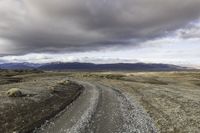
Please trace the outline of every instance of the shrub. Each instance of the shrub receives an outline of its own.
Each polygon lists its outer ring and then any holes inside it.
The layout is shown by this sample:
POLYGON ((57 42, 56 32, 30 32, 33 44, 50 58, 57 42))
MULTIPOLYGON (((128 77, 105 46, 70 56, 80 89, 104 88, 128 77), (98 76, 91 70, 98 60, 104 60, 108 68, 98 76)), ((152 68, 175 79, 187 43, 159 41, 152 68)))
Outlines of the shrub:
POLYGON ((68 85, 72 83, 72 81, 68 80, 62 80, 57 82, 59 83, 57 84, 64 85, 68 85))
POLYGON ((22 97, 23 95, 23 94, 20 90, 19 88, 13 88, 7 91, 7 95, 10 97, 22 97))

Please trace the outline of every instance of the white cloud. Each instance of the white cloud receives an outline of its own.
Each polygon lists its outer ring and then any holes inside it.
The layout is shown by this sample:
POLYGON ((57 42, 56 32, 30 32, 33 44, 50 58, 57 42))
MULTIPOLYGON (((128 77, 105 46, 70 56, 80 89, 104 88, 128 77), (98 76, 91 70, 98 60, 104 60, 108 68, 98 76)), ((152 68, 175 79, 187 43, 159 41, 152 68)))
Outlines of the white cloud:
POLYGON ((138 62, 138 60, 132 59, 119 58, 111 57, 98 57, 92 56, 94 57, 89 57, 83 53, 78 55, 76 54, 29 54, 21 56, 8 56, 0 57, 0 61, 5 63, 6 62, 14 62, 16 63, 21 62, 38 63, 42 63, 59 62, 80 62, 95 63, 99 64, 106 63, 134 63, 138 62))

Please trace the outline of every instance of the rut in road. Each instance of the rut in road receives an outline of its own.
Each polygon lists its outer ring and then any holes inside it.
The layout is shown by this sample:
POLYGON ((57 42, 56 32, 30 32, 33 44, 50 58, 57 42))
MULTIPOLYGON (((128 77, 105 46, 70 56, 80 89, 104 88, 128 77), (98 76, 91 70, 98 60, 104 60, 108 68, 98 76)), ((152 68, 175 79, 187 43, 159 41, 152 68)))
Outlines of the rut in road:
POLYGON ((130 96, 119 91, 103 85, 99 84, 95 84, 79 82, 85 86, 85 90, 78 99, 55 118, 51 120, 39 129, 34 132, 51 133, 108 133, 156 133, 157 131, 151 119, 143 110, 138 104, 134 103, 130 96))

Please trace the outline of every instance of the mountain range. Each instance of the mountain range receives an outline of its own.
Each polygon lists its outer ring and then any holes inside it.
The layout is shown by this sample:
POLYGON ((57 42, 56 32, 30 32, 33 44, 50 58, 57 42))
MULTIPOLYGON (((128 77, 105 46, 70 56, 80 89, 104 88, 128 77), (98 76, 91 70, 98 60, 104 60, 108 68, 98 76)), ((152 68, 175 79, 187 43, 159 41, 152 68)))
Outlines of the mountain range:
POLYGON ((108 64, 101 64, 85 63, 73 62, 69 63, 59 62, 56 62, 52 63, 41 64, 27 63, 8 63, 0 64, 0 69, 8 69, 12 70, 17 69, 32 69, 47 70, 51 71, 58 70, 56 71, 72 70, 76 70, 95 71, 163 71, 182 70, 187 69, 189 68, 174 65, 168 64, 156 64, 138 63, 126 63, 108 64))

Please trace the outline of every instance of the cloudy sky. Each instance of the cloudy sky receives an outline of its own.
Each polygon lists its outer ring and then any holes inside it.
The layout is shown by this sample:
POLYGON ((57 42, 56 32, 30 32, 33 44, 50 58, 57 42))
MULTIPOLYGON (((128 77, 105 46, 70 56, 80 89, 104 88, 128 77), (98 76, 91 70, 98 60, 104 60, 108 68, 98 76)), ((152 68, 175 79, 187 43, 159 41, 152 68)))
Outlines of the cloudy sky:
POLYGON ((70 62, 75 61, 83 62, 106 63, 129 62, 165 63, 194 66, 200 66, 200 0, 148 0, 0 0, 0 63, 7 62, 27 62, 42 63, 60 61, 70 62))

